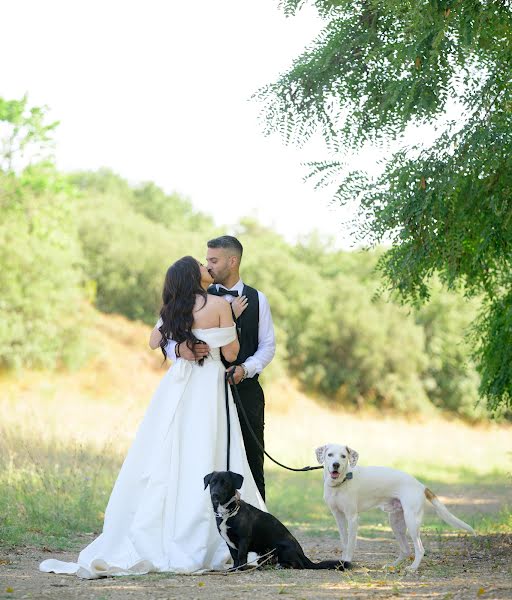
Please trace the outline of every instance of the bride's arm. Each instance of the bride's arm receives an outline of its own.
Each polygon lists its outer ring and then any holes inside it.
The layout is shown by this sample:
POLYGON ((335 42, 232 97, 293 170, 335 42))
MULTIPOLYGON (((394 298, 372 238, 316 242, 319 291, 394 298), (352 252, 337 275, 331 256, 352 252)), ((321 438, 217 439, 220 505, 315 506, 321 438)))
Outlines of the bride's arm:
MULTIPOLYGON (((176 353, 177 342, 171 339, 167 343, 165 349, 167 354, 167 358, 174 362, 179 356, 187 360, 197 360, 208 355, 209 351, 209 346, 206 344, 199 344, 191 351, 185 343, 185 342, 180 343, 179 354, 176 353)), ((159 319, 150 335, 149 345, 152 350, 159 349, 162 336, 159 330, 163 320, 159 319)))
MULTIPOLYGON (((220 313, 220 318, 219 327, 229 327, 234 325, 231 310, 229 303, 223 300, 219 305, 220 313)), ((237 358, 240 347, 237 336, 233 341, 221 347, 222 354, 228 362, 233 362, 237 358)))
POLYGON ((150 335, 149 341, 149 345, 152 350, 154 350, 160 346, 160 342, 162 338, 162 336, 159 330, 159 328, 162 324, 162 320, 160 317, 150 335))
MULTIPOLYGON (((159 348, 162 337, 162 335, 159 330, 162 323, 161 318, 159 320, 150 334, 149 345, 152 350, 159 348)), ((177 343, 173 340, 169 340, 166 347, 167 358, 174 362, 177 359, 175 350, 177 343)), ((195 358, 189 358, 188 353, 186 354, 188 355, 183 357, 190 360, 195 358)))

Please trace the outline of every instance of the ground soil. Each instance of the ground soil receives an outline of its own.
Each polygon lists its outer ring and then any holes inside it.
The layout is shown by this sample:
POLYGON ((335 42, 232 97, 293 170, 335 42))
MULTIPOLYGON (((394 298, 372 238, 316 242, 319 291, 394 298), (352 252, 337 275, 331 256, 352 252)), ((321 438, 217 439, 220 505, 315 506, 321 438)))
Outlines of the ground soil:
MULTIPOLYGON (((158 600, 205 599, 212 600, 286 597, 296 599, 327 599, 346 600, 354 598, 432 598, 448 600, 476 598, 491 599, 512 599, 512 536, 507 534, 474 537, 466 535, 448 534, 423 535, 426 554, 418 573, 413 575, 384 568, 385 564, 393 559, 396 552, 393 542, 386 531, 381 538, 359 539, 356 565, 349 572, 280 570, 272 567, 236 574, 221 574, 217 573, 183 576, 169 574, 123 577, 88 581, 69 576, 42 573, 38 571, 38 563, 50 555, 42 549, 28 548, 6 551, 0 554, 0 598, 20 598, 76 600, 119 600, 135 598, 158 600)), ((338 544, 335 538, 308 537, 296 532, 309 557, 315 560, 339 555, 338 544)), ((76 560, 76 552, 51 552, 51 556, 63 560, 76 560)), ((91 540, 84 536, 81 546, 91 540)))

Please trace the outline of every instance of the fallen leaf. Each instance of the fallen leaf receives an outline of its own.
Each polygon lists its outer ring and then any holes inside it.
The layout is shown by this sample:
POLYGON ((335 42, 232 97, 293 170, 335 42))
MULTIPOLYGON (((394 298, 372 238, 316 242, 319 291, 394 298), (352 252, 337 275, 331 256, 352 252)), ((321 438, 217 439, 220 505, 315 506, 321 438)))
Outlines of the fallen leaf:
POLYGON ((483 596, 481 595, 485 594, 485 589, 481 587, 477 592, 477 596, 483 596))

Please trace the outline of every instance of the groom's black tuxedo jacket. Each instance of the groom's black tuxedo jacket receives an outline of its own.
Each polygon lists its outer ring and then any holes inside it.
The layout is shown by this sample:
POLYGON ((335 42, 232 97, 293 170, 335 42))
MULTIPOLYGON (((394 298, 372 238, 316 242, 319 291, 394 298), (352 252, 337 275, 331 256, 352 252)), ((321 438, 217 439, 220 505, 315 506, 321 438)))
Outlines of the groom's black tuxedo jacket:
MULTIPOLYGON (((244 284, 242 295, 246 295, 248 302, 247 307, 236 321, 236 325, 240 346, 240 350, 236 360, 232 363, 229 363, 222 358, 224 366, 241 365, 246 359, 255 354, 258 348, 259 322, 259 299, 257 290, 244 284)), ((216 295, 217 287, 213 285, 208 288, 208 292, 216 295)))

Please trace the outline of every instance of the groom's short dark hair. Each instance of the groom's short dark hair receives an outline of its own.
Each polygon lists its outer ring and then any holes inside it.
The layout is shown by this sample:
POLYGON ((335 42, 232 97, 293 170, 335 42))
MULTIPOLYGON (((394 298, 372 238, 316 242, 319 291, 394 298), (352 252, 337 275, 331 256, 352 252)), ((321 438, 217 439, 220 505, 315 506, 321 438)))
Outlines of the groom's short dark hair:
POLYGON ((241 258, 243 253, 243 247, 239 240, 232 236, 224 235, 213 239, 207 242, 207 248, 218 248, 229 249, 234 250, 237 255, 241 258))

